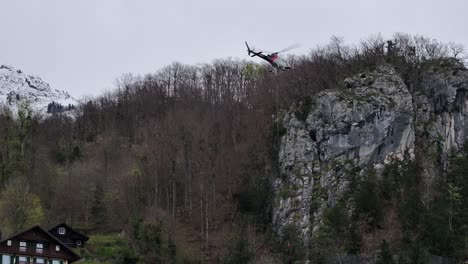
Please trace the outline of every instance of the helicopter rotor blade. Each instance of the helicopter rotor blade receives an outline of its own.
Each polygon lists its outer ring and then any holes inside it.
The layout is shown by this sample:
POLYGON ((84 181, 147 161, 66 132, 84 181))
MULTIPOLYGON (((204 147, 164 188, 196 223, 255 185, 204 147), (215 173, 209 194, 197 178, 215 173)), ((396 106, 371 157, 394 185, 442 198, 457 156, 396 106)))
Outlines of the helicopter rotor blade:
POLYGON ((298 48, 299 46, 300 48, 300 45, 296 43, 297 44, 293 44, 282 50, 277 53, 280 53, 294 49, 298 48))

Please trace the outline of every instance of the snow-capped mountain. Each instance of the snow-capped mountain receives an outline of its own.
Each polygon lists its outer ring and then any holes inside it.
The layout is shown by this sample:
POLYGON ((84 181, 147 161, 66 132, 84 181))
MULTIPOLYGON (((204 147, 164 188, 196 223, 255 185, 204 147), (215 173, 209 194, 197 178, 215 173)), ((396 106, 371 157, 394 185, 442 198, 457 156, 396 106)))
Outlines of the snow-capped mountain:
POLYGON ((49 84, 43 81, 39 76, 27 75, 20 70, 10 66, 2 65, 0 67, 0 104, 5 104, 15 110, 19 104, 25 103, 31 106, 34 111, 42 113, 46 113, 51 110, 57 110, 68 111, 71 105, 77 105, 77 101, 68 92, 52 89, 49 84))

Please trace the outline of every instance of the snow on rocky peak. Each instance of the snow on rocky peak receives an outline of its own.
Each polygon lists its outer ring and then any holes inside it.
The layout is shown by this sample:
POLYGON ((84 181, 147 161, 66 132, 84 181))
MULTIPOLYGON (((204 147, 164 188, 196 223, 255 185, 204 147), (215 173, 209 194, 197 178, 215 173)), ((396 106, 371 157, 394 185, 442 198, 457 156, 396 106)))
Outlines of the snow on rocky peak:
POLYGON ((26 103, 36 112, 45 113, 50 112, 51 108, 56 111, 67 111, 71 109, 70 105, 77 105, 77 100, 72 97, 68 92, 52 89, 49 84, 43 81, 39 76, 27 75, 20 70, 10 66, 2 65, 0 67, 0 104, 8 105, 11 109, 16 110, 19 104, 26 103), (48 105, 54 103, 53 105, 48 105))

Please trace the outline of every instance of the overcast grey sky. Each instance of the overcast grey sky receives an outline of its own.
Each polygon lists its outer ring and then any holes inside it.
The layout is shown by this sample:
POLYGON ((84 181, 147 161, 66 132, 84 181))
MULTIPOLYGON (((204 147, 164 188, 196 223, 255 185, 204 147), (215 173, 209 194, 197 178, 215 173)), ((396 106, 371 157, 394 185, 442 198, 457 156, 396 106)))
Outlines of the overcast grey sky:
POLYGON ((21 69, 26 73, 39 75, 54 88, 67 91, 78 98, 88 95, 98 95, 105 90, 113 89, 114 80, 126 73, 144 74, 155 71, 175 61, 187 64, 210 62, 214 59, 231 57, 246 58, 244 40, 267 50, 278 50, 294 43, 299 43, 303 46, 293 52, 303 54, 318 45, 327 43, 332 35, 344 37, 345 42, 354 43, 373 34, 380 33, 384 36, 391 36, 396 32, 424 35, 445 42, 453 41, 468 46, 468 0, 394 0, 390 1, 372 0, 282 0, 233 0, 229 1, 215 0, 71 0, 0 0, 0 64, 8 64, 21 69))

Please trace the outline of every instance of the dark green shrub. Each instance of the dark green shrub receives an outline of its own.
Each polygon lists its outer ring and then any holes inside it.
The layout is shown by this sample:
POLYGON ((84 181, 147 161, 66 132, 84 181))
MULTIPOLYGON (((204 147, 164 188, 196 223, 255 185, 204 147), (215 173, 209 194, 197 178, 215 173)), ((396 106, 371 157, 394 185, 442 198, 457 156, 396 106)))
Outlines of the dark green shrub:
POLYGON ((380 250, 376 264, 395 264, 392 253, 391 253, 389 245, 386 240, 383 240, 381 243, 380 250))
POLYGON ((285 226, 283 230, 282 241, 281 246, 283 254, 283 262, 290 264, 300 261, 304 260, 306 251, 302 241, 300 229, 294 224, 290 224, 285 226))
POLYGON ((379 193, 378 184, 376 176, 375 171, 369 170, 366 175, 362 182, 360 182, 355 193, 354 198, 356 208, 355 211, 356 215, 367 216, 369 224, 375 228, 379 225, 382 220, 382 202, 380 198, 379 193))

